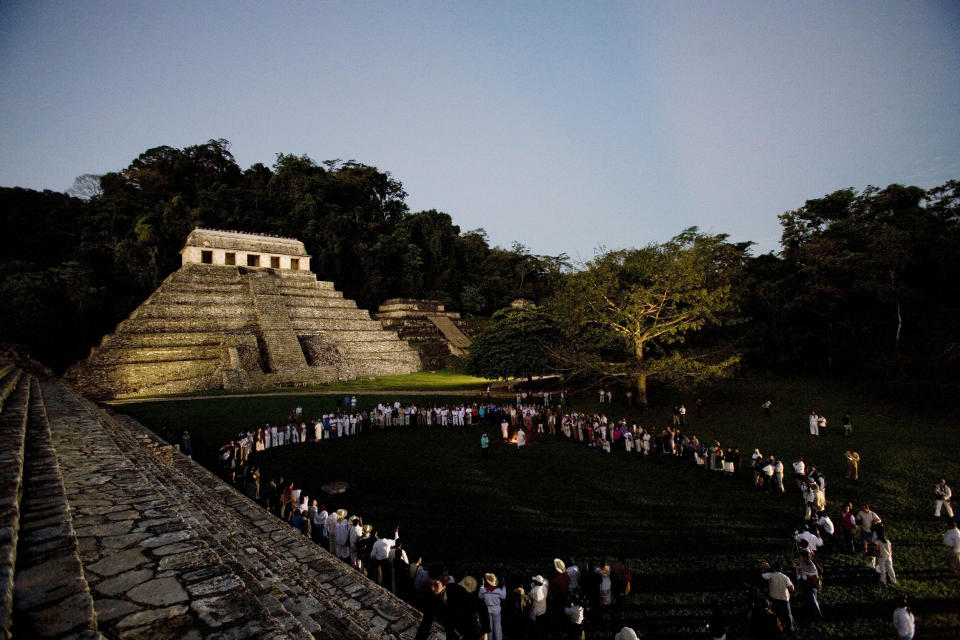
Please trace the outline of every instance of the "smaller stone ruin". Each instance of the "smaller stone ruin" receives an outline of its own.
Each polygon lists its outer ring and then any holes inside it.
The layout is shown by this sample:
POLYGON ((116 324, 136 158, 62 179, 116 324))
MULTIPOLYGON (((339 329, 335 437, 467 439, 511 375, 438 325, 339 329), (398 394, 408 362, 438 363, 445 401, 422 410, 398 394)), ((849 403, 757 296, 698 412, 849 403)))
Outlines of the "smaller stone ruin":
POLYGON ((459 313, 446 311, 443 304, 436 300, 402 299, 387 299, 373 316, 379 320, 384 329, 395 332, 418 349, 425 369, 434 370, 446 368, 450 363, 450 357, 463 357, 468 352, 472 334, 472 327, 461 318, 459 313))

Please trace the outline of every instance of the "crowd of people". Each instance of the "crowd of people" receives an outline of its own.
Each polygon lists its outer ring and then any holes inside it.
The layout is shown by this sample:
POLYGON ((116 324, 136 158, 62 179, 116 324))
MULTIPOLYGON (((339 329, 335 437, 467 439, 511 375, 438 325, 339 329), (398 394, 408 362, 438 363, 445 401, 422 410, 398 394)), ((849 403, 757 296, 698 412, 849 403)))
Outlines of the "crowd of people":
MULTIPOLYGON (((827 509, 827 481, 821 469, 798 455, 788 467, 775 455, 763 455, 756 447, 749 459, 750 475, 740 473, 743 462, 739 448, 701 442, 696 434, 688 433, 685 405, 674 406, 672 426, 649 428, 604 414, 565 410, 566 392, 517 393, 516 403, 462 403, 425 407, 394 402, 358 411, 354 395, 338 401, 338 411, 307 421, 300 407, 292 409, 286 423, 244 432, 220 450, 223 475, 280 518, 371 579, 419 607, 425 613, 423 634, 433 619, 464 637, 500 640, 504 637, 582 637, 585 622, 629 593, 631 573, 623 557, 612 564, 554 560, 552 570, 527 578, 498 579, 494 574, 453 576, 443 564, 425 566, 421 557, 412 561, 394 525, 384 532, 343 509, 328 512, 320 499, 311 499, 292 483, 279 476, 261 487, 260 471, 249 462, 251 453, 277 447, 376 432, 380 429, 431 426, 451 428, 479 424, 500 427, 499 437, 520 447, 541 438, 565 438, 578 441, 601 453, 620 451, 633 455, 671 458, 726 476, 750 477, 759 490, 772 494, 794 493, 783 483, 786 471, 801 500, 802 514, 792 535, 795 548, 789 574, 780 562, 765 563, 757 577, 764 590, 747 615, 746 625, 754 637, 763 638, 798 629, 790 602, 798 604, 803 621, 812 622, 823 618, 818 596, 824 580, 825 559, 832 553, 861 553, 881 584, 897 584, 892 547, 882 519, 865 503, 856 512, 848 501, 832 520, 827 509)), ((960 533, 953 524, 943 538, 951 568, 960 575, 960 533)), ((950 489, 944 479, 935 487, 935 516, 953 516, 950 489)), ((826 418, 814 411, 810 417, 810 433, 820 437, 826 436, 826 418)), ((858 481, 859 453, 847 450, 847 480, 858 481)), ((898 630, 913 626, 913 614, 904 603, 894 618, 898 630)), ((723 612, 715 608, 710 631, 719 639, 725 627, 723 612)), ((481 435, 481 454, 489 454, 489 435, 481 435)), ((847 436, 853 431, 848 415, 841 419, 847 436)), ((626 626, 617 637, 628 637, 632 630, 626 626)), ((601 391, 601 401, 612 402, 607 391, 601 391)), ((702 401, 696 400, 697 416, 702 415, 702 401)), ((767 402, 761 407, 769 414, 773 403, 767 402)))

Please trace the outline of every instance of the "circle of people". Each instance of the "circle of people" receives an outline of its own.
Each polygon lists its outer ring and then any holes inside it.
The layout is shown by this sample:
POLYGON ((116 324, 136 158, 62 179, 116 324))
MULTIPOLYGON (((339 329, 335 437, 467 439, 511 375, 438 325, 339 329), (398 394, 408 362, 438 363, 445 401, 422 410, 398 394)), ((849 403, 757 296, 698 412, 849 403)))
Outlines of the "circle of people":
MULTIPOLYGON (((685 459, 695 466, 732 476, 741 468, 742 456, 738 448, 723 448, 717 439, 709 445, 684 432, 687 411, 683 405, 673 407, 673 426, 651 430, 622 419, 614 421, 602 413, 564 412, 566 392, 559 393, 560 404, 551 407, 551 393, 542 391, 536 404, 527 403, 527 393, 517 393, 517 404, 484 403, 421 407, 396 402, 357 412, 355 395, 338 400, 338 410, 306 423, 300 407, 293 408, 286 423, 244 432, 221 449, 220 462, 225 477, 292 526, 371 579, 418 607, 425 613, 421 631, 425 635, 435 618, 464 637, 487 637, 494 640, 525 634, 529 625, 540 638, 547 629, 563 630, 566 637, 581 637, 586 613, 609 606, 613 599, 629 594, 630 572, 623 557, 610 566, 604 560, 583 572, 576 562, 556 559, 550 577, 532 576, 529 588, 514 583, 509 590, 491 573, 479 580, 467 575, 457 582, 442 565, 425 567, 420 557, 412 564, 395 526, 384 537, 370 524, 341 508, 331 512, 280 476, 261 490, 260 470, 247 463, 251 452, 292 444, 347 437, 391 427, 499 425, 501 439, 523 448, 531 438, 551 436, 575 439, 605 454, 617 449, 629 453, 685 459), (505 619, 503 611, 507 605, 512 614, 505 619)), ((791 476, 803 500, 803 521, 794 532, 793 581, 778 563, 763 563, 760 573, 768 594, 755 600, 746 622, 755 637, 773 637, 786 630, 797 630, 790 601, 797 602, 810 621, 823 618, 817 595, 823 584, 823 565, 818 555, 830 548, 866 555, 881 584, 897 584, 892 549, 882 518, 865 503, 856 512, 851 502, 844 503, 836 526, 826 511, 826 478, 820 469, 797 456, 790 466, 791 476)), ((951 487, 942 478, 934 490, 934 517, 948 516, 943 542, 951 569, 960 576, 960 532, 953 518, 951 487)), ((769 494, 784 494, 784 462, 755 448, 750 458, 754 485, 769 494)), ((894 625, 902 638, 913 638, 915 618, 904 598, 894 612, 894 625)), ((827 418, 815 411, 809 415, 810 436, 825 437, 827 418)), ((848 481, 859 480, 859 453, 848 449, 845 455, 848 481)), ((715 633, 726 627, 716 606, 710 628, 715 633)), ((845 414, 841 421, 845 435, 852 435, 851 419, 845 414)), ((489 438, 485 432, 480 439, 483 453, 488 454, 489 438)), ((632 629, 625 626, 617 638, 631 638, 632 629)), ((761 407, 769 417, 773 404, 768 400, 761 407)), ((601 391, 601 401, 611 402, 607 392, 601 391)), ((697 416, 702 416, 702 402, 697 400, 697 416)))

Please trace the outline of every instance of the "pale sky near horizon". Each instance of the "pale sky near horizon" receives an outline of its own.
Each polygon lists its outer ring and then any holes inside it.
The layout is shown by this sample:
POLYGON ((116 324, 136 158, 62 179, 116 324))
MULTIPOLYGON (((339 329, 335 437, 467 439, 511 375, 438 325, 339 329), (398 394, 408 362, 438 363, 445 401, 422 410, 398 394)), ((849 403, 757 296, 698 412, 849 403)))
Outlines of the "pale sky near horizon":
POLYGON ((960 177, 960 2, 353 2, 208 2, 0 2, 0 185, 65 191, 79 174, 122 170, 143 151, 159 145, 182 147, 226 137, 241 168, 274 162, 277 153, 306 154, 316 161, 348 158, 388 171, 405 185, 411 210, 437 209, 450 214, 463 231, 484 227, 492 244, 508 247, 517 240, 534 252, 589 259, 597 248, 637 247, 666 240, 690 226, 756 243, 755 254, 779 249, 779 214, 837 189, 899 183, 931 187, 960 177))

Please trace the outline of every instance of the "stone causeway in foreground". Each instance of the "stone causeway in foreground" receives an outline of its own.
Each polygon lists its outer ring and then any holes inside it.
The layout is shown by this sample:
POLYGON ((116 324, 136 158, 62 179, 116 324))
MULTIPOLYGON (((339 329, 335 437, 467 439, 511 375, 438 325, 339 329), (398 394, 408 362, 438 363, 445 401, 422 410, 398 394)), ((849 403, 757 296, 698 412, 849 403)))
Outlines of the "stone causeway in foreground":
MULTIPOLYGON (((208 472, 131 418, 113 414, 86 399, 60 381, 36 377, 10 364, 0 367, 0 638, 116 639, 196 639, 239 640, 245 638, 413 639, 421 617, 418 611, 364 577, 208 472)), ((443 634, 435 627, 430 639, 438 640, 443 634)))

